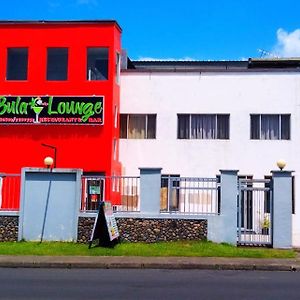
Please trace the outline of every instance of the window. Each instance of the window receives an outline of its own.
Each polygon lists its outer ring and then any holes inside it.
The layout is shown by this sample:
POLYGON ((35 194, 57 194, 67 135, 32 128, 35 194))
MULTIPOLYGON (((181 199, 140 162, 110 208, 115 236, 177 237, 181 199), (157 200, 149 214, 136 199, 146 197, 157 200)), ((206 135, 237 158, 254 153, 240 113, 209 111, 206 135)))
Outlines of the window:
POLYGON ((250 114, 250 120, 251 124, 250 135, 251 139, 266 140, 290 140, 290 114, 250 114))
POLYGON ((120 84, 120 79, 121 63, 121 55, 118 53, 116 53, 116 66, 115 64, 116 71, 115 69, 116 75, 116 83, 119 84, 120 84))
POLYGON ((108 78, 108 48, 93 47, 87 49, 87 80, 107 80, 108 78))
POLYGON ((120 138, 135 139, 156 139, 156 114, 120 114, 120 138))
POLYGON ((229 114, 178 114, 178 126, 177 135, 178 139, 229 139, 229 114))
POLYGON ((117 141, 115 138, 113 141, 113 159, 116 160, 117 156, 117 141))
POLYGON ((114 127, 117 128, 118 122, 118 108, 115 104, 114 109, 114 127))
POLYGON ((68 70, 68 48, 48 48, 47 51, 47 80, 67 80, 68 70))
POLYGON ((27 80, 28 58, 28 49, 26 48, 8 48, 7 55, 7 68, 6 79, 9 80, 27 80))

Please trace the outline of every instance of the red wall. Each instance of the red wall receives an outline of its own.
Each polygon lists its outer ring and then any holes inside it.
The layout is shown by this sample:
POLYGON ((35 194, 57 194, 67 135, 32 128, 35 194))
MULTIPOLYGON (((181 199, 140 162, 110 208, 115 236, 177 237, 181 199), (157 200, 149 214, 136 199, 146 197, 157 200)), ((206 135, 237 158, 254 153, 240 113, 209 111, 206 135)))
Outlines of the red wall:
POLYGON ((57 168, 81 168, 86 172, 103 172, 107 175, 120 174, 121 166, 118 160, 118 146, 116 159, 113 158, 113 141, 115 137, 118 145, 119 125, 115 128, 114 123, 114 105, 119 106, 119 87, 116 83, 115 76, 115 66, 116 52, 121 53, 121 45, 120 41, 121 35, 120 29, 115 22, 63 23, 42 23, 0 24, 0 95, 27 96, 61 96, 65 95, 74 96, 78 95, 91 96, 95 95, 104 96, 104 125, 0 125, 0 143, 1 147, 0 164, 0 173, 19 173, 22 167, 43 167, 43 159, 47 156, 53 156, 53 151, 41 146, 41 143, 57 146, 57 168), (86 81, 86 51, 87 47, 109 47, 109 81, 86 81), (47 47, 69 47, 68 76, 68 81, 46 81, 46 59, 47 47), (6 73, 7 47, 28 47, 29 58, 28 69, 28 81, 6 81, 5 77, 6 73))

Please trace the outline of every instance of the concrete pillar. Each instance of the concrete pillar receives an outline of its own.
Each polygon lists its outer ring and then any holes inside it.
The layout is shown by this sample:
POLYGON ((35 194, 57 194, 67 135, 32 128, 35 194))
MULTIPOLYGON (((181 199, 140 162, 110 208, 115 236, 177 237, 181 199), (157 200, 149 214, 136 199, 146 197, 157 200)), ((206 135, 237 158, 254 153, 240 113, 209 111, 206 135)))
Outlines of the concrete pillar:
POLYGON ((208 219, 208 239, 218 243, 225 242, 236 246, 237 240, 237 203, 238 185, 237 187, 238 179, 238 170, 220 170, 221 175, 220 178, 221 188, 220 215, 208 219))
POLYGON ((222 233, 224 241, 225 242, 236 245, 237 239, 237 203, 238 185, 237 187, 238 179, 238 170, 220 170, 221 176, 221 191, 220 214, 222 218, 223 227, 222 229, 222 233))
POLYGON ((273 183, 273 248, 292 248, 292 171, 271 171, 272 175, 273 183))
POLYGON ((145 214, 159 214, 160 210, 160 201, 161 179, 161 172, 162 168, 140 168, 140 209, 141 213, 145 214))

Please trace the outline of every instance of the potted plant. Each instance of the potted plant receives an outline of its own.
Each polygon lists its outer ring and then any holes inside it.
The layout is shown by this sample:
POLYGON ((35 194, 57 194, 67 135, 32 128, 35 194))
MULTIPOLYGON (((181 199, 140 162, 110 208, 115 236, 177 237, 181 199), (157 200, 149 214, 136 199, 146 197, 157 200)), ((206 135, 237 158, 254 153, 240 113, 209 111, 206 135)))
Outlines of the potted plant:
POLYGON ((262 234, 264 235, 268 235, 269 233, 270 226, 270 222, 269 218, 265 216, 262 223, 262 234))

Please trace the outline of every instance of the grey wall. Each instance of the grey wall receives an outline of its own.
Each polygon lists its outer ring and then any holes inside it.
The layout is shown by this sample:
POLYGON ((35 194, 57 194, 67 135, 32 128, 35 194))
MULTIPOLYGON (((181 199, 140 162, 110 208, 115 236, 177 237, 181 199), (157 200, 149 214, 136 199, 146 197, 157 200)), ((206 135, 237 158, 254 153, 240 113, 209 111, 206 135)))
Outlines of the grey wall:
POLYGON ((43 231, 43 240, 54 241, 76 241, 77 237, 78 217, 80 204, 81 186, 81 171, 70 169, 36 169, 26 168, 22 170, 22 182, 19 231, 18 239, 21 240, 23 239, 33 241, 41 240, 43 231))

